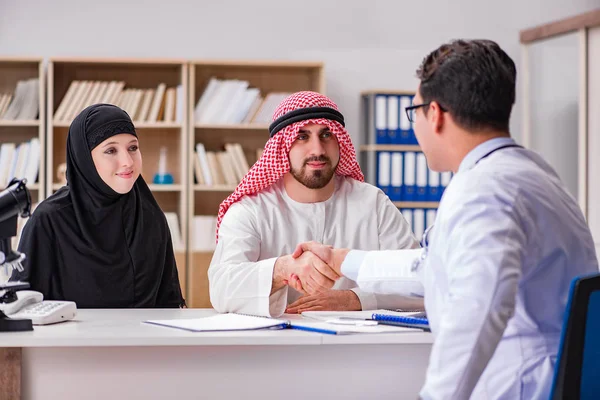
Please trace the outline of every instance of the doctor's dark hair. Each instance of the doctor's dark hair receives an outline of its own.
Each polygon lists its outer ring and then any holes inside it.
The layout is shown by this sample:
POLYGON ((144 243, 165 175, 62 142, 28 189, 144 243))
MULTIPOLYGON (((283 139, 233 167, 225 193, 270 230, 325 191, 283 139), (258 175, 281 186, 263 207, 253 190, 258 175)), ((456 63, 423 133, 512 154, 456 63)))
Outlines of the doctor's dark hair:
MULTIPOLYGON (((516 68, 514 62, 495 42, 488 40, 455 40, 441 46, 425 57, 417 71, 417 76, 421 81, 419 91, 424 104, 436 100, 445 111, 450 113, 458 125, 467 130, 498 130, 508 132, 510 115, 515 99, 516 68)), ((428 106, 423 111, 428 112, 428 106)))

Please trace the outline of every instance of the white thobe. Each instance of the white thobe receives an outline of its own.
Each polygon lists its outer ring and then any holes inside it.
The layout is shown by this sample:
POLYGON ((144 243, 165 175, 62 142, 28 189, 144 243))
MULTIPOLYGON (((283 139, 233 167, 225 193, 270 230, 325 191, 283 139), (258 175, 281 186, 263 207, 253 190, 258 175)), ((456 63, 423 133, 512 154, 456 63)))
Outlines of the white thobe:
MULTIPOLYGON (((538 154, 526 149, 505 146, 515 144, 510 138, 498 138, 485 142, 471 151, 465 158, 443 196, 429 240, 417 269, 425 288, 425 306, 435 340, 426 377, 421 393, 422 399, 548 399, 571 279, 577 275, 598 272, 598 264, 591 234, 575 199, 570 195, 553 170, 538 154)), ((342 272, 357 281, 361 289, 389 293, 403 293, 406 284, 403 274, 410 274, 414 252, 393 252, 397 255, 357 252, 351 251, 342 265, 342 272)))
MULTIPOLYGON (((286 193, 282 179, 260 193, 245 197, 230 207, 224 217, 219 230, 218 243, 208 272, 211 304, 218 312, 233 312, 276 317, 284 313, 286 306, 298 298, 300 293, 287 286, 271 294, 274 264, 278 257, 292 253, 299 242, 314 241, 339 247, 354 248, 365 250, 412 248, 419 246, 407 223, 399 211, 381 190, 371 185, 350 178, 335 176, 335 191, 328 200, 316 203, 300 203, 293 200, 286 193)), ((363 310, 383 308, 395 309, 407 304, 420 304, 402 295, 377 295, 361 291, 354 282, 346 278, 340 278, 334 285, 334 289, 352 289, 358 297, 363 310)))

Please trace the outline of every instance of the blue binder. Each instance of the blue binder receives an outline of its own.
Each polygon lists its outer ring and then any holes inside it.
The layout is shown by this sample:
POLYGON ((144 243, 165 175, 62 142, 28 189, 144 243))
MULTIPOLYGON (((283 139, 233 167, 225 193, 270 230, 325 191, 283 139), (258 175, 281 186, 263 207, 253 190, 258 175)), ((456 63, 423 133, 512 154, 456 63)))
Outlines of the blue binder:
POLYGON ((371 318, 381 324, 399 326, 407 327, 412 328, 418 328, 429 332, 430 328, 428 320, 426 317, 411 317, 397 316, 382 314, 373 314, 371 318))
POLYGON ((412 127, 412 123, 410 122, 406 113, 406 108, 412 104, 412 96, 406 95, 401 96, 397 96, 399 97, 399 140, 398 144, 402 144, 406 145, 415 144, 413 140, 414 134, 412 127))
POLYGON ((383 95, 376 95, 374 102, 374 114, 373 123, 375 124, 376 140, 376 144, 389 144, 389 140, 387 122, 387 96, 383 95))
POLYGON ((392 188, 391 183, 391 152, 377 152, 377 169, 376 186, 380 188, 384 193, 390 197, 392 188))
POLYGON ((415 201, 417 196, 416 189, 416 152, 404 152, 404 172, 402 201, 415 201))

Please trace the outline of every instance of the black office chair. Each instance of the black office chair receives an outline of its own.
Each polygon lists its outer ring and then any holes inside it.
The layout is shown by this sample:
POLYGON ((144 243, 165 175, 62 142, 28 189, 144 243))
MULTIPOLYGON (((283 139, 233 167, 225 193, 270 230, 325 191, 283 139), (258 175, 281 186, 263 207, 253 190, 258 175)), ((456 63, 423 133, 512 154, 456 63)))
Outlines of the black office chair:
POLYGON ((558 352, 557 361, 550 400, 576 400, 600 399, 600 273, 588 276, 578 277, 572 281, 558 352))

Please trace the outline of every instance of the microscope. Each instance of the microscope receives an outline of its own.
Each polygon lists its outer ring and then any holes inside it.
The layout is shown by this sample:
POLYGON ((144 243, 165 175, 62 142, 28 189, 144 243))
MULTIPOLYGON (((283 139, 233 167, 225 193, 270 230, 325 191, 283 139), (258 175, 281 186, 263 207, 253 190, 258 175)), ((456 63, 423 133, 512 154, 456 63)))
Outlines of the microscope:
MULTIPOLYGON (((30 216, 31 210, 31 196, 29 191, 26 186, 26 179, 13 179, 5 190, 0 192, 0 268, 4 268, 8 277, 13 270, 23 271, 22 262, 25 258, 25 255, 11 249, 11 238, 17 235, 17 220, 19 216, 26 218, 30 216)), ((7 304, 16 301, 17 298, 16 291, 29 288, 29 284, 24 282, 4 283, 0 283, 0 304, 7 304)), ((8 319, 6 315, 0 309, 0 332, 5 331, 21 331, 33 329, 31 320, 21 319, 8 319)))

